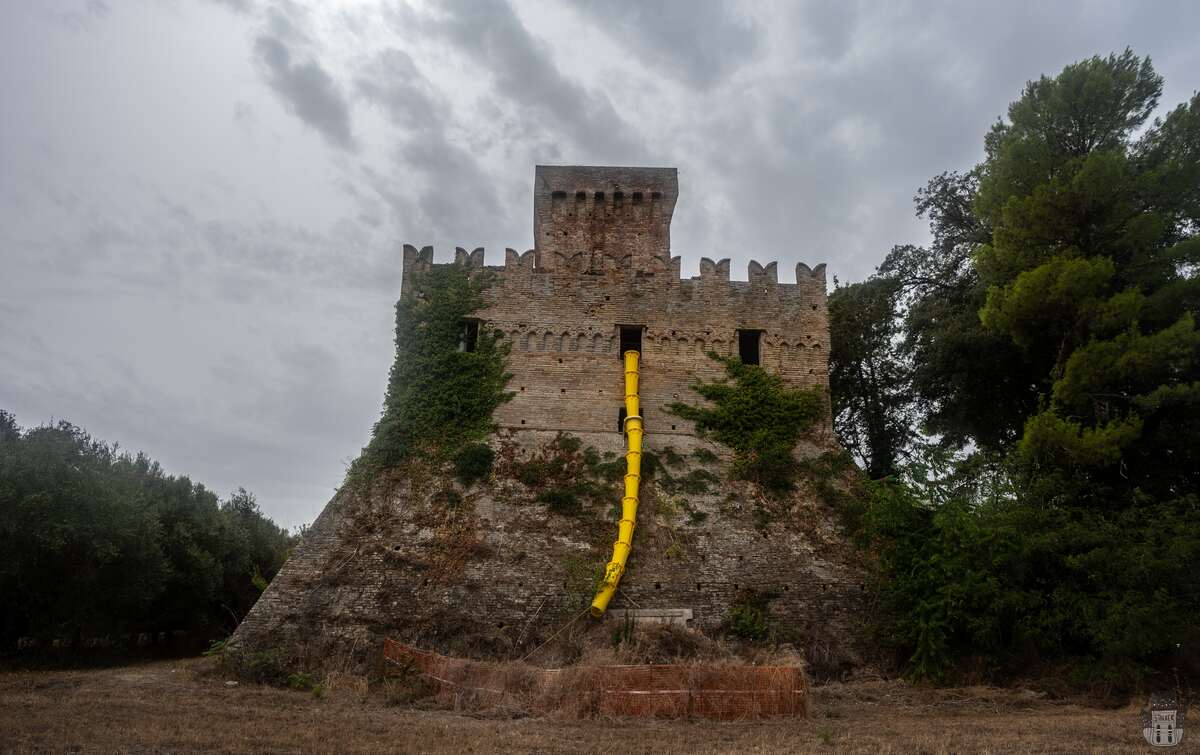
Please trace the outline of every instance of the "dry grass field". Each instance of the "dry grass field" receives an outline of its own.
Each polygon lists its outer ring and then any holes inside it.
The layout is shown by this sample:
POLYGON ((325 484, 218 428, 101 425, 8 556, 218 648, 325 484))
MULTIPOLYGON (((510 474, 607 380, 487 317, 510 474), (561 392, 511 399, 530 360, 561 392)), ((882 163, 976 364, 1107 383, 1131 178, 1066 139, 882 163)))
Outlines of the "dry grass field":
MULTIPOLYGON (((423 752, 446 753, 524 752, 631 752, 635 753, 804 752, 934 753, 939 752, 1126 752, 1150 749, 1141 740, 1138 706, 1108 710, 1043 700, 1032 692, 979 687, 939 689, 914 688, 897 681, 867 681, 814 687, 810 719, 736 723, 697 721, 575 721, 420 710, 389 704, 378 691, 369 691, 361 680, 349 677, 328 679, 322 695, 243 684, 233 686, 206 672, 207 661, 194 659, 148 663, 107 669, 0 673, 0 750, 7 752, 423 752)), ((1173 752, 1196 752, 1194 741, 1186 741, 1173 752)))

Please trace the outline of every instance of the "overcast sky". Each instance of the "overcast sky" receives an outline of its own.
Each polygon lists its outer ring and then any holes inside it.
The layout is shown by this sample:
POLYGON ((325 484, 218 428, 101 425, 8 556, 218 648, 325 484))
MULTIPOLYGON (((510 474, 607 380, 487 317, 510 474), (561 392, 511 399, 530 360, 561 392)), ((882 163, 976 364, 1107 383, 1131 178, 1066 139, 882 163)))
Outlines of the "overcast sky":
POLYGON ((930 176, 979 161, 984 133, 1028 80, 1081 58, 1125 48, 1150 55, 1166 80, 1165 104, 1183 102, 1200 84, 1200 2, 795 2, 617 1, 327 2, 283 0, 0 0, 0 404, 26 426, 64 418, 227 495, 240 484, 255 492, 265 512, 287 527, 314 519, 377 418, 392 353, 392 305, 399 292, 402 243, 435 244, 439 261, 452 259, 454 246, 486 246, 488 264, 502 264, 505 248, 532 246, 532 178, 535 163, 677 166, 682 184, 673 229, 674 251, 694 273, 700 256, 733 258, 733 276, 744 280, 747 260, 824 263, 843 281, 865 278, 893 244, 924 242, 926 229, 912 214, 912 195, 930 176))

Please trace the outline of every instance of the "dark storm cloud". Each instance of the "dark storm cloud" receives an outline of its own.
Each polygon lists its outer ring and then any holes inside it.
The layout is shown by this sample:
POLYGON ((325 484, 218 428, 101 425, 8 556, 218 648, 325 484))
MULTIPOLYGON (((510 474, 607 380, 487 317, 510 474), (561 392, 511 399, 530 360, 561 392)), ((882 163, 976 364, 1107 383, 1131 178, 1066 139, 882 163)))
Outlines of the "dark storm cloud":
POLYGON ((634 160, 643 157, 645 152, 630 124, 620 117, 609 98, 603 93, 589 90, 560 71, 545 43, 534 37, 505 0, 456 0, 438 4, 433 15, 421 15, 402 8, 393 11, 393 20, 400 30, 408 32, 410 24, 444 40, 477 64, 480 73, 492 79, 495 94, 513 105, 522 121, 538 123, 541 129, 554 132, 574 145, 578 155, 615 162, 634 160))
POLYGON ((284 102, 288 109, 323 136, 331 145, 348 150, 355 149, 355 141, 352 135, 350 110, 339 86, 325 69, 314 58, 294 63, 292 51, 283 39, 263 33, 254 42, 255 57, 265 74, 270 87, 284 102))
POLYGON ((640 60, 655 66, 658 71, 696 87, 707 88, 746 62, 758 47, 761 30, 724 0, 660 0, 653 2, 638 0, 618 0, 602 3, 585 0, 571 0, 573 4, 586 20, 595 24, 619 44, 624 46, 640 60))

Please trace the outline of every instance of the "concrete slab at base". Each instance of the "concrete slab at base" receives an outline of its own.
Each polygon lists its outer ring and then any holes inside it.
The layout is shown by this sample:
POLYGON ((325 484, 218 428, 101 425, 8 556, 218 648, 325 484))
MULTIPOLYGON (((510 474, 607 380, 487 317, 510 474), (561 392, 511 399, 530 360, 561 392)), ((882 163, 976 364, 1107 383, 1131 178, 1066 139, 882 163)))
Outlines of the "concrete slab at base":
POLYGON ((689 608, 646 608, 642 609, 616 609, 609 612, 612 619, 619 622, 630 621, 636 624, 672 624, 687 627, 693 618, 693 610, 689 608))

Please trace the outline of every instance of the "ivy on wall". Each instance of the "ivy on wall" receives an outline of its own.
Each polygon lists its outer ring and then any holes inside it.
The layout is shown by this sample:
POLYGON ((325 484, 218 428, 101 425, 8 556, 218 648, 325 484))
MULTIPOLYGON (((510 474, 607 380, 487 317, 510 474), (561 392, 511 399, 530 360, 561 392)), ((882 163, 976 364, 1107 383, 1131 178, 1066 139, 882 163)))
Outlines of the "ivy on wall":
POLYGON ((493 411, 513 396, 504 389, 511 375, 504 370, 509 346, 498 341, 493 334, 479 329, 472 351, 460 350, 465 324, 472 314, 485 306, 483 293, 495 280, 487 271, 471 274, 463 265, 438 265, 412 277, 412 293, 396 303, 395 360, 390 372, 382 416, 373 429, 372 438, 352 471, 385 469, 421 453, 438 460, 449 456, 471 443, 484 440, 494 429, 493 411))
POLYGON ((769 493, 780 495, 792 490, 800 468, 792 452, 799 440, 822 416, 826 399, 822 389, 793 389, 784 384, 782 378, 756 365, 745 364, 735 357, 724 357, 710 351, 707 356, 725 366, 726 377, 714 382, 694 384, 693 389, 711 404, 707 406, 695 406, 679 402, 669 404, 668 411, 694 423, 698 433, 728 447, 734 452, 730 472, 733 478, 753 482, 769 493))

